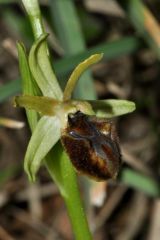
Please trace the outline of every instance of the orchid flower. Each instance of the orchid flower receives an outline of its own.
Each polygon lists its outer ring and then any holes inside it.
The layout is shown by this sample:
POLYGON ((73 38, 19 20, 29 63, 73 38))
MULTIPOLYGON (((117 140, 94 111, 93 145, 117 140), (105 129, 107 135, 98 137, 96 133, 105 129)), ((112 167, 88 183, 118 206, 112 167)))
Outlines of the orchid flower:
POLYGON ((63 93, 52 70, 51 64, 47 55, 47 51, 45 41, 48 35, 44 33, 33 45, 27 58, 24 46, 19 43, 18 48, 20 63, 20 71, 22 76, 23 82, 24 95, 15 97, 14 102, 16 106, 25 108, 27 114, 31 119, 29 123, 32 130, 34 130, 27 148, 24 163, 25 170, 31 180, 34 181, 38 170, 43 163, 44 158, 60 139, 63 131, 67 127, 69 115, 80 112, 86 115, 96 116, 98 118, 104 118, 108 119, 134 111, 135 105, 132 101, 111 99, 103 100, 78 100, 72 99, 72 94, 77 82, 81 75, 87 68, 101 60, 103 54, 96 54, 92 55, 77 66, 72 73, 65 87, 64 91, 63 93), (34 90, 31 86, 33 83, 35 87, 34 90), (38 124, 34 124, 38 121, 38 124))

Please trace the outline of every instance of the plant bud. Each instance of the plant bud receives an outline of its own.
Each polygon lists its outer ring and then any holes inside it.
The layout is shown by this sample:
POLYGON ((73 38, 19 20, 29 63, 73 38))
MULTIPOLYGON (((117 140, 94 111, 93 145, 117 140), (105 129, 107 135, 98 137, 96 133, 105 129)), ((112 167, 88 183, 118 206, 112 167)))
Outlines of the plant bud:
POLYGON ((69 156, 72 163, 75 168, 79 173, 87 175, 99 181, 106 180, 111 178, 115 179, 118 174, 121 162, 121 157, 117 134, 116 132, 115 125, 109 120, 103 118, 99 118, 92 116, 86 115, 79 111, 74 114, 68 116, 68 123, 66 128, 62 130, 62 134, 61 139, 63 145, 66 151, 69 156))

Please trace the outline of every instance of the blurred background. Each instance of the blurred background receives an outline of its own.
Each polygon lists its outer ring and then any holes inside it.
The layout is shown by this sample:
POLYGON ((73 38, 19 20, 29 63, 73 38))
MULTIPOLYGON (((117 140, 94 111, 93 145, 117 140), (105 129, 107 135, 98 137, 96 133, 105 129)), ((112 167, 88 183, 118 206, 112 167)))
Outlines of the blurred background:
MULTIPOLYGON (((83 76, 75 93, 75 97, 90 99, 105 99, 109 98, 133 100, 137 108, 135 112, 115 119, 117 125, 122 153, 123 164, 117 181, 111 181, 100 183, 92 183, 87 192, 83 191, 84 179, 80 181, 83 199, 86 204, 86 211, 95 240, 131 240, 135 239, 160 240, 160 190, 159 186, 160 174, 160 129, 159 125, 160 117, 160 27, 160 2, 156 0, 137 1, 137 0, 118 1, 110 0, 41 0, 40 4, 46 31, 50 33, 48 40, 51 54, 53 57, 54 67, 61 85, 63 88, 70 73, 77 64, 93 53, 104 52, 104 59, 83 76), (84 90, 83 85, 86 80, 90 86, 84 90)), ((16 45, 16 41, 23 41, 28 51, 34 41, 31 28, 23 7, 21 1, 7 0, 0 0, 0 240, 73 240, 72 232, 64 204, 56 186, 51 180, 45 168, 41 168, 36 184, 30 184, 23 169, 23 161, 25 152, 30 136, 30 131, 26 119, 24 110, 14 108, 12 102, 13 96, 21 93, 21 84, 18 66, 18 61, 16 45)))

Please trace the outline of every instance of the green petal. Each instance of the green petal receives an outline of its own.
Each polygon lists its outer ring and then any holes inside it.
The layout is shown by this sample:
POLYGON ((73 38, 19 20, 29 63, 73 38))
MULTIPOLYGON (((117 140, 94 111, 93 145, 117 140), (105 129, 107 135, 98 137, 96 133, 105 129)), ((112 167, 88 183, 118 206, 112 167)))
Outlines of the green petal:
POLYGON ((110 99, 106 100, 99 100, 95 101, 89 100, 88 101, 91 105, 96 114, 97 117, 113 118, 114 117, 126 114, 132 112, 136 109, 135 103, 131 101, 123 100, 110 99))
POLYGON ((44 96, 46 96, 61 100, 63 96, 61 89, 54 73, 50 62, 49 59, 47 48, 45 41, 48 35, 49 34, 43 34, 35 43, 32 47, 29 56, 29 65, 32 73, 36 81, 44 96))
POLYGON ((96 54, 92 55, 88 58, 79 64, 78 65, 74 70, 71 75, 66 85, 64 92, 64 98, 63 96, 64 101, 70 100, 71 96, 71 94, 72 94, 78 80, 83 72, 92 65, 96 63, 102 59, 103 55, 102 53, 100 54, 96 54))
POLYGON ((34 181, 35 180, 35 176, 38 170, 42 163, 42 161, 46 155, 60 138, 60 122, 58 118, 56 117, 49 117, 43 116, 39 121, 33 133, 28 146, 24 162, 24 167, 30 179, 30 180, 34 181))

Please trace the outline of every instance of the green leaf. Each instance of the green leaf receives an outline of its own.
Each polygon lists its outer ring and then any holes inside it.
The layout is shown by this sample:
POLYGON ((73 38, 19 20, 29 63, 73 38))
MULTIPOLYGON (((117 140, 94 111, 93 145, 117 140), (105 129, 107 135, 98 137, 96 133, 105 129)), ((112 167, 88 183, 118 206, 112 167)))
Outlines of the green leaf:
POLYGON ((38 170, 42 163, 42 161, 46 155, 60 138, 60 122, 58 118, 56 117, 49 117, 43 116, 39 121, 33 133, 28 146, 24 162, 24 167, 30 179, 30 180, 34 181, 35 180, 35 176, 38 170))
POLYGON ((6 4, 17 3, 17 0, 0 0, 0 4, 6 4))
POLYGON ((121 6, 126 12, 131 21, 138 33, 144 40, 144 41, 148 43, 148 44, 154 51, 158 58, 159 60, 160 56, 160 46, 159 42, 160 42, 159 38, 160 34, 159 22, 158 21, 147 6, 142 2, 144 1, 136 0, 118 0, 118 2, 121 6))
POLYGON ((34 44, 31 49, 29 56, 29 64, 30 68, 35 80, 36 81, 44 96, 46 96, 54 98, 60 100, 62 99, 63 95, 58 82, 54 73, 52 69, 51 64, 49 60, 49 56, 48 56, 46 43, 45 41, 48 35, 49 34, 43 34, 34 44))
POLYGON ((7 83, 0 86, 0 103, 4 102, 5 100, 9 100, 8 99, 16 94, 20 93, 21 91, 21 82, 18 78, 17 80, 13 80, 7 83))
MULTIPOLYGON (((51 16, 53 19, 53 24, 54 24, 57 35, 58 38, 64 50, 66 58, 67 57, 68 57, 81 52, 85 50, 86 48, 85 39, 81 30, 81 24, 78 17, 75 1, 71 0, 66 1, 62 0, 50 0, 50 4, 51 16)), ((96 93, 94 87, 93 81, 92 80, 91 73, 88 69, 83 75, 77 85, 74 92, 74 97, 76 97, 76 99, 85 99, 85 95, 86 89, 87 87, 87 93, 88 99, 95 99, 96 97, 96 93)), ((80 62, 79 60, 77 64, 80 62)))
POLYGON ((21 165, 17 163, 18 164, 14 164, 13 166, 13 164, 4 168, 3 167, 3 172, 1 169, 0 174, 0 187, 4 188, 6 182, 10 180, 15 177, 16 174, 20 171, 21 171, 21 165))
POLYGON ((155 197, 159 197, 160 195, 160 191, 159 184, 156 180, 149 176, 147 176, 141 173, 139 173, 133 170, 128 168, 124 168, 121 173, 120 176, 120 178, 121 182, 129 186, 138 190, 142 191, 150 196, 155 197))
MULTIPOLYGON (((29 68, 28 60, 26 54, 25 47, 20 43, 17 44, 18 52, 19 64, 20 72, 22 80, 22 88, 23 94, 32 95, 40 94, 41 96, 41 92, 33 78, 29 68)), ((38 116, 36 112, 31 110, 28 110, 26 111, 27 117, 30 121, 29 120, 30 128, 33 130, 36 125, 36 124, 38 120, 38 116)))
POLYGON ((88 101, 91 105, 96 114, 97 117, 113 118, 114 117, 126 114, 134 111, 136 107, 134 102, 126 100, 121 100, 111 99, 107 99, 109 100, 104 100, 92 101, 88 100, 88 101))
MULTIPOLYGON (((65 58, 59 60, 54 64, 55 70, 59 77, 63 76, 73 70, 80 62, 89 57, 89 56, 98 52, 102 52, 104 53, 103 58, 105 60, 117 59, 121 56, 133 53, 134 52, 139 49, 142 45, 141 41, 137 38, 133 37, 125 37, 117 40, 105 42, 75 54, 69 57, 63 57, 65 58)), ((88 96, 88 92, 87 90, 87 94, 88 96)))

